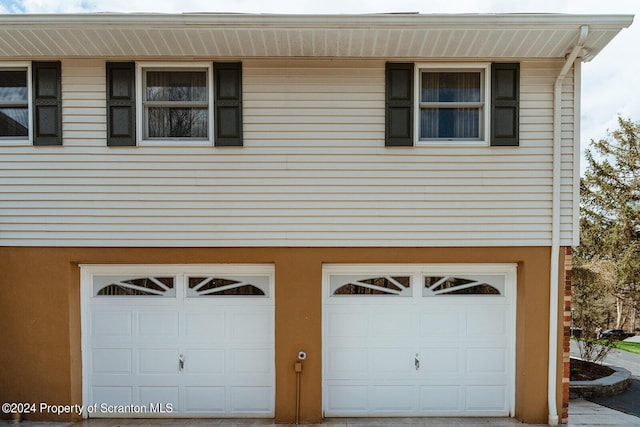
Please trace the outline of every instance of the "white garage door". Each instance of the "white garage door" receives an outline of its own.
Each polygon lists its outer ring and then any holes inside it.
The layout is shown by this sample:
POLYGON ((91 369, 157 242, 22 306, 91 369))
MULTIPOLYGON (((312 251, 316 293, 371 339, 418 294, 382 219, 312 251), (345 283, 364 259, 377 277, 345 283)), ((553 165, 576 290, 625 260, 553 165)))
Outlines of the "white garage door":
POLYGON ((514 265, 482 265, 324 266, 324 315, 323 326, 324 378, 323 403, 326 416, 513 416, 515 352, 514 348, 516 271, 514 265))
POLYGON ((272 266, 82 266, 84 406, 89 417, 209 416, 222 417, 229 416, 273 417, 274 411, 274 295, 272 266))

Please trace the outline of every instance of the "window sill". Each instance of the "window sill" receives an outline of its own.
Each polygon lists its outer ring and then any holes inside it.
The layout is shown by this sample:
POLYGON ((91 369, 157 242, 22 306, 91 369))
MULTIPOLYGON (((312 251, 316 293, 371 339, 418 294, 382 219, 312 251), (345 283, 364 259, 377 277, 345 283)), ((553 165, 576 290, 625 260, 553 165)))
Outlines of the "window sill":
POLYGON ((489 147, 489 142, 485 140, 425 140, 419 140, 415 142, 415 146, 426 147, 489 147))
POLYGON ((11 140, 13 139, 0 139, 0 146, 29 146, 33 145, 31 140, 29 139, 11 140))
POLYGON ((157 140, 143 140, 139 141, 138 146, 143 147, 207 147, 213 147, 213 141, 209 140, 200 140, 178 139, 159 139, 157 140))

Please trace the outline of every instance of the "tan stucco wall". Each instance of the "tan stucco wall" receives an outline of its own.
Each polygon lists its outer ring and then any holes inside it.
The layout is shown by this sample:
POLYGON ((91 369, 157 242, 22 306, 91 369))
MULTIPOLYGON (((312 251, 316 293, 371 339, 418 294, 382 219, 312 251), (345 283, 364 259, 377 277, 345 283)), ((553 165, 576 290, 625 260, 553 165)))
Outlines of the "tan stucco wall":
MULTIPOLYGON (((0 402, 44 402, 56 404, 82 404, 80 317, 80 280, 78 264, 239 263, 274 263, 276 274, 276 344, 276 422, 292 422, 295 418, 295 375, 293 367, 299 349, 308 351, 301 382, 301 422, 320 422, 322 418, 322 394, 321 361, 322 263, 458 263, 515 262, 519 263, 518 276, 516 343, 516 418, 527 423, 543 423, 547 421, 547 387, 549 271, 550 247, 513 248, 85 248, 23 248, 1 247, 0 252, 0 311, 3 325, 0 329, 0 402)), ((25 419, 74 419, 70 416, 55 417, 50 414, 25 415, 25 419)))

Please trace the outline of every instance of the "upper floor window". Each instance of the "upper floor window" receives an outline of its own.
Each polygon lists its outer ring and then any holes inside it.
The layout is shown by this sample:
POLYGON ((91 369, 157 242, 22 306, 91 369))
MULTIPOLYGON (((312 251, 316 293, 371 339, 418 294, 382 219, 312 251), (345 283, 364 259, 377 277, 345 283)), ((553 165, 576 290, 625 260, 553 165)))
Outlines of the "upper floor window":
POLYGON ((163 66, 159 65, 145 66, 143 63, 140 67, 142 78, 141 98, 142 131, 143 141, 156 142, 182 140, 194 143, 208 143, 211 138, 212 119, 211 121, 212 101, 211 66, 207 64, 184 64, 163 66))
POLYGON ((243 145, 242 130, 243 121, 242 108, 242 62, 220 62, 216 63, 192 62, 159 63, 154 62, 106 62, 107 146, 128 147, 140 145, 210 145, 230 147, 239 147, 243 145))
POLYGON ((431 64, 418 67, 419 108, 418 133, 420 141, 429 142, 487 142, 488 116, 487 110, 488 88, 488 65, 470 64, 455 65, 449 64, 438 65, 431 64))
POLYGON ((29 72, 26 66, 18 67, 6 67, 0 68, 0 141, 13 141, 20 140, 28 142, 29 134, 29 88, 28 79, 29 72))

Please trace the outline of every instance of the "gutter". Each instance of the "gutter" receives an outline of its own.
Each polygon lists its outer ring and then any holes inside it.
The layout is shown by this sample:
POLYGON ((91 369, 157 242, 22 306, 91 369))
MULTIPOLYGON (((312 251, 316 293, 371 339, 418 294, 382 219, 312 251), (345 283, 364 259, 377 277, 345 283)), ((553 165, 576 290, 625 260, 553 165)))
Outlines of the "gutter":
POLYGON ((548 422, 549 426, 557 426, 559 422, 556 399, 557 401, 556 384, 557 377, 558 305, 559 281, 560 224, 561 168, 561 118, 562 84, 567 74, 582 51, 585 42, 589 32, 589 25, 581 25, 579 39, 568 56, 554 84, 554 116, 553 149, 552 194, 552 236, 550 268, 549 343, 548 372, 548 405, 549 411, 548 422))

